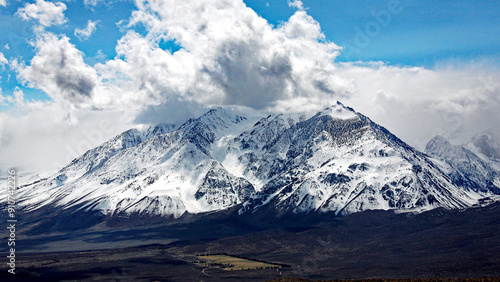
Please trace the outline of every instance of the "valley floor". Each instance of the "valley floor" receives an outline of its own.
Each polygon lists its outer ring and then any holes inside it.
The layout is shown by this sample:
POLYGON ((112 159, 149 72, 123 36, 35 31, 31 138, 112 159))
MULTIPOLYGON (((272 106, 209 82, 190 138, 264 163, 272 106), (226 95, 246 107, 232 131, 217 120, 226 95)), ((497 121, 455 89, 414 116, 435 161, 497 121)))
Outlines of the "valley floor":
MULTIPOLYGON (((486 277, 490 280, 473 280, 478 281, 498 281, 500 274, 500 203, 489 206, 459 211, 435 210, 417 215, 400 214, 378 211, 366 212, 341 218, 329 218, 317 220, 308 227, 290 226, 218 237, 208 233, 172 241, 138 246, 124 248, 111 247, 105 250, 71 251, 21 252, 16 256, 17 268, 16 278, 25 278, 49 281, 72 280, 141 281, 263 281, 288 277, 302 277, 313 281, 339 279, 394 279, 479 278, 486 277), (225 254, 287 266, 278 268, 230 271, 196 264, 193 260, 198 254, 225 254)), ((115 245, 122 237, 130 241, 136 231, 124 230, 122 234, 130 234, 124 237, 117 231, 111 236, 99 238, 88 234, 80 240, 90 242, 100 242, 103 247, 106 243, 102 238, 115 245)), ((163 229, 156 227, 137 234, 137 238, 147 237, 154 239, 163 236, 174 237, 163 229)), ((31 245, 31 249, 37 249, 36 237, 19 242, 19 247, 31 245)), ((3 263, 0 272, 2 282, 11 277, 3 263)), ((54 237, 51 246, 57 246, 58 237, 54 237)), ((211 229, 222 229, 214 223, 211 229)), ((273 280, 278 281, 308 281, 304 280, 273 280)), ((40 245, 48 246, 46 242, 39 241, 40 245)))

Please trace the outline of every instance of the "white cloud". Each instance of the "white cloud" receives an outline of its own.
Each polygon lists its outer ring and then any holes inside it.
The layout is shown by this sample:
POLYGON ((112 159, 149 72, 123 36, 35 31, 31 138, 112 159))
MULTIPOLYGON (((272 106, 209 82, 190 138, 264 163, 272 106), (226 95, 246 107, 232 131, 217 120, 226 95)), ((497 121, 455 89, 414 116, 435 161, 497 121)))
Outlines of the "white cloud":
POLYGON ((119 41, 116 47, 117 58, 95 66, 101 78, 107 82, 103 84, 103 90, 105 94, 99 96, 101 99, 99 103, 104 106, 107 105, 111 107, 138 107, 161 103, 167 97, 176 93, 185 92, 190 80, 194 79, 195 73, 191 70, 195 64, 194 58, 185 51, 177 52, 173 55, 159 48, 146 39, 131 30, 119 41))
POLYGON ((38 0, 33 4, 25 4, 24 8, 19 8, 16 14, 25 20, 33 19, 38 20, 41 25, 47 27, 53 25, 61 25, 65 23, 66 19, 64 15, 64 11, 66 10, 66 5, 61 2, 53 3, 42 0, 38 0))
POLYGON ((14 92, 14 101, 17 106, 23 106, 25 104, 24 97, 24 92, 22 90, 18 89, 17 88, 14 92))
POLYGON ((80 39, 82 41, 84 41, 88 39, 97 28, 97 23, 100 21, 93 21, 89 20, 87 24, 86 28, 82 29, 75 29, 74 35, 80 39))
MULTIPOLYGON (((224 2, 216 1, 184 1, 180 3, 173 1, 138 1, 139 10, 133 13, 129 26, 140 23, 148 27, 150 33, 144 40, 136 36, 136 41, 147 40, 153 42, 159 38, 174 39, 185 49, 174 54, 164 54, 171 62, 163 62, 165 70, 161 73, 168 77, 178 77, 179 72, 186 73, 176 81, 168 82, 169 88, 188 98, 195 99, 203 103, 228 104, 241 104, 262 109, 279 100, 285 100, 296 95, 315 96, 325 92, 334 93, 329 87, 341 88, 343 82, 335 75, 332 61, 338 54, 338 48, 334 43, 320 42, 324 37, 318 23, 303 11, 299 11, 279 28, 274 28, 241 1, 224 2), (181 72, 176 68, 168 68, 169 64, 181 65, 181 72)), ((130 66, 135 72, 141 70, 147 72, 147 64, 130 66)), ((155 74, 148 74, 148 78, 166 83, 165 79, 154 78, 155 74)), ((127 65, 136 64, 125 56, 127 65)), ((136 50, 131 56, 139 56, 136 50)), ((143 51, 140 55, 148 53, 143 51)))
POLYGON ((82 57, 82 53, 78 50, 69 42, 69 38, 64 36, 60 37, 48 32, 39 34, 35 43, 36 49, 36 53, 29 66, 19 63, 12 64, 18 73, 18 78, 33 87, 41 89, 56 101, 63 101, 72 103, 73 105, 84 106, 90 102, 97 86, 97 74, 93 68, 85 64, 82 57))
POLYGON ((107 57, 107 55, 103 53, 104 52, 100 49, 96 52, 96 56, 95 54, 94 59, 97 61, 105 61, 107 57))
POLYGON ((291 7, 293 7, 299 10, 304 10, 304 8, 303 4, 301 0, 288 0, 288 5, 291 7))
POLYGON ((8 60, 7 60, 2 52, 0 52, 0 66, 2 67, 7 64, 8 64, 8 60))
MULTIPOLYGON (((16 87, 14 90, 13 96, 0 96, 0 105, 4 105, 11 104, 17 107, 21 107, 25 105, 24 94, 22 90, 16 87)), ((1 94, 1 90, 0 92, 1 94)))
POLYGON ((0 6, 6 7, 7 3, 6 0, 0 0, 0 6))
POLYGON ((0 112, 0 170, 4 171, 12 167, 18 167, 20 173, 29 172, 54 172, 66 165, 72 160, 92 148, 101 144, 117 134, 131 127, 129 114, 125 112, 111 111, 97 111, 68 109, 61 104, 51 102, 47 103, 37 102, 25 102, 22 108, 17 108, 16 112, 0 112))
POLYGON ((4 47, 5 50, 10 50, 10 48, 9 44, 5 44, 4 47))

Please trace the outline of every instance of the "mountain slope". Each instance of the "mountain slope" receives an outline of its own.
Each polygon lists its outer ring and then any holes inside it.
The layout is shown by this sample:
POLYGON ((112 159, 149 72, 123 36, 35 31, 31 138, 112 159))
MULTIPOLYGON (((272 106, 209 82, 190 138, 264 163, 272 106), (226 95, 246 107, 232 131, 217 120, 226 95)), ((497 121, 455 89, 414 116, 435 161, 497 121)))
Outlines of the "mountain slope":
POLYGON ((487 162, 489 161, 483 159, 464 146, 457 145, 453 145, 447 140, 440 136, 437 136, 430 140, 426 147, 425 152, 445 162, 449 167, 445 169, 454 184, 463 189, 478 192, 500 194, 500 173, 487 162))
POLYGON ((133 213, 180 216, 186 211, 194 213, 224 208, 239 203, 253 192, 251 184, 230 174, 210 156, 210 148, 214 141, 219 139, 229 127, 236 126, 245 119, 222 109, 212 110, 198 119, 190 120, 174 131, 149 129, 145 132, 132 129, 88 152, 48 179, 22 188, 19 193, 22 199, 20 204, 32 210, 48 204, 66 208, 82 206, 87 210, 99 210, 106 214, 133 213), (225 179, 214 186, 215 182, 209 180, 216 174, 225 179), (227 199, 219 201, 214 200, 216 195, 227 199), (211 189, 207 189, 206 185, 211 185, 211 189), (214 188, 218 193, 213 193, 214 188))
POLYGON ((474 196, 456 188, 445 175, 422 154, 414 150, 396 137, 364 116, 339 103, 312 117, 287 128, 284 119, 275 118, 281 120, 281 131, 263 147, 256 156, 254 150, 245 150, 246 144, 257 143, 258 135, 242 135, 240 148, 244 151, 242 162, 250 169, 248 176, 264 179, 266 183, 261 190, 245 204, 240 213, 258 209, 263 206, 270 205, 283 212, 333 211, 344 214, 354 213, 368 209, 377 209, 424 210, 439 206, 450 208, 460 208, 468 206, 475 202, 474 196))

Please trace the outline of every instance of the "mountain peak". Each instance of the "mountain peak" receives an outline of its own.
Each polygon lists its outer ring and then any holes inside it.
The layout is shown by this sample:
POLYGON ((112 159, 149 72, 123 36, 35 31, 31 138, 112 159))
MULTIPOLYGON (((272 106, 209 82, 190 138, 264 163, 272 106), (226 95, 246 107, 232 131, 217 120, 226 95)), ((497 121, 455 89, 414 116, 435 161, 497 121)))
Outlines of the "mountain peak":
POLYGON ((480 134, 475 136, 474 136, 471 141, 472 144, 477 148, 479 152, 491 160, 500 160, 500 144, 496 142, 491 134, 480 134))
POLYGON ((344 120, 356 118, 359 116, 357 114, 352 108, 344 106, 341 102, 337 101, 336 103, 322 111, 318 113, 318 116, 322 116, 326 115, 330 116, 335 119, 340 119, 344 120))
POLYGON ((180 127, 187 127, 198 124, 203 124, 209 127, 214 129, 219 128, 225 128, 229 125, 233 123, 238 123, 246 119, 246 117, 237 113, 237 111, 230 109, 228 109, 221 107, 211 109, 201 116, 195 119, 191 119, 180 127))
POLYGON ((437 148, 447 148, 452 146, 452 144, 445 138, 442 136, 438 135, 434 137, 427 143, 425 150, 427 152, 431 152, 435 150, 437 148))

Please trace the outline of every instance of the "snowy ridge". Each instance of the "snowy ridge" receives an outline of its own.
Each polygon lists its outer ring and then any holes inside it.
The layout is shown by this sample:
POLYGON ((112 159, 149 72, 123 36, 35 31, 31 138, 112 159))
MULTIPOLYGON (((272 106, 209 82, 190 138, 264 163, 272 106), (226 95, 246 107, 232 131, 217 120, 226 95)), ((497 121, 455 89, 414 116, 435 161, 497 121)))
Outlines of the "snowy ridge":
MULTIPOLYGON (((265 207, 284 213, 333 212, 339 214, 347 214, 373 209, 408 211, 422 211, 438 207, 453 208, 465 208, 478 203, 483 197, 493 197, 500 192, 494 175, 492 182, 472 181, 483 176, 486 170, 474 172, 477 177, 467 176, 471 182, 459 182, 462 167, 452 167, 444 161, 431 158, 413 149, 388 131, 361 114, 338 102, 315 115, 299 114, 286 114, 268 115, 242 108, 215 108, 198 118, 189 120, 177 128, 169 125, 131 129, 77 158, 53 176, 19 187, 20 205, 31 211, 44 206, 90 210, 110 215, 129 214, 155 215, 179 217, 185 213, 198 213, 220 210, 240 205, 239 214, 250 213, 265 207)), ((438 139, 431 147, 446 152, 453 149, 438 139)))
POLYGON ((469 143, 463 146, 459 145, 453 145, 447 140, 439 135, 430 140, 426 147, 425 152, 440 160, 440 165, 456 186, 460 187, 464 190, 478 192, 492 192, 495 194, 500 194, 500 186, 499 184, 500 174, 499 170, 495 168, 494 161, 481 154, 478 148, 474 146, 474 139, 469 143), (477 151, 474 154, 473 150, 477 151))
POLYGON ((491 134, 488 133, 484 134, 480 134, 473 137, 470 141, 463 145, 466 148, 472 152, 477 156, 487 163, 496 170, 500 172, 500 143, 495 142, 491 134))

